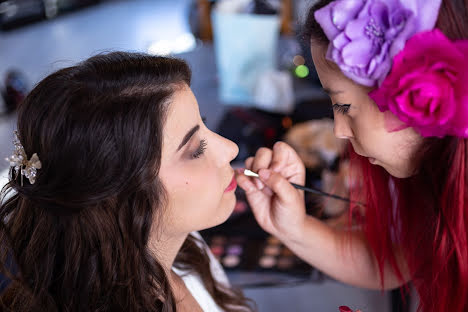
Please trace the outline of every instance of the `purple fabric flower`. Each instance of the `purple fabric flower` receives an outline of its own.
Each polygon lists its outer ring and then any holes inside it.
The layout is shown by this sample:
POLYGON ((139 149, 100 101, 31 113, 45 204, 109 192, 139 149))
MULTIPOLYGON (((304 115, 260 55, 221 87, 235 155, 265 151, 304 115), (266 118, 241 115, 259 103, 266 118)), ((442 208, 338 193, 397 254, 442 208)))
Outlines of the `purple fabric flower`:
POLYGON ((441 0, 407 0, 403 1, 395 0, 338 0, 315 12, 315 18, 322 27, 330 42, 327 53, 327 58, 337 64, 346 76, 358 83, 367 86, 376 86, 381 84, 391 69, 393 57, 403 49, 406 41, 416 33, 433 29, 437 18, 441 0))

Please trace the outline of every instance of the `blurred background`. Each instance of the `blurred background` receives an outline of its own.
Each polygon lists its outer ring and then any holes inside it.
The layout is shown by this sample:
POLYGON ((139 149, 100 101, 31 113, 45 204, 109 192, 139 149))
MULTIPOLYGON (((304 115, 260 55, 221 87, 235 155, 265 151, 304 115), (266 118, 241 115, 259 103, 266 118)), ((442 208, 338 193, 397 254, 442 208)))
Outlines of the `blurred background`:
MULTIPOLYGON (((144 52, 156 55, 171 55, 185 59, 191 66, 193 73, 192 89, 198 100, 202 116, 206 118, 208 127, 239 144, 240 152, 233 165, 241 167, 244 159, 253 154, 260 146, 271 146, 276 140, 284 140, 296 149, 307 166, 307 184, 345 197, 349 191, 347 159, 343 154, 344 144, 333 136, 333 116, 328 98, 321 90, 311 59, 308 44, 301 40, 301 24, 314 0, 152 0, 0 0, 0 159, 10 156, 16 120, 16 107, 37 82, 57 69, 72 65, 97 53, 121 50, 144 52)), ((233 284, 243 288, 247 296, 256 301, 260 312, 291 311, 338 311, 339 306, 344 305, 364 311, 410 311, 399 299, 399 291, 385 292, 364 290, 345 285, 332 279, 301 261, 276 239, 263 232, 255 222, 241 190, 237 190, 238 201, 234 213, 225 224, 202 232, 212 251, 225 268, 233 284)), ((308 212, 329 222, 332 226, 343 227, 347 225, 347 204, 334 200, 326 200, 308 195, 307 200, 308 212)), ((0 171, 7 170, 8 162, 1 161, 0 171)))

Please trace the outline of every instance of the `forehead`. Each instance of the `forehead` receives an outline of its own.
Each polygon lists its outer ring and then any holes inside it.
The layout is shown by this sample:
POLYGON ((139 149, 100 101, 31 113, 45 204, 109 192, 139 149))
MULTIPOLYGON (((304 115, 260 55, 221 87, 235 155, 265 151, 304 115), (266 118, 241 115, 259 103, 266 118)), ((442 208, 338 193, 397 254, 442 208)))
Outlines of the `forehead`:
POLYGON ((326 59, 327 46, 320 44, 311 44, 311 52, 315 67, 320 74, 330 76, 335 76, 339 77, 346 78, 336 64, 326 59))
POLYGON ((174 147, 180 143, 186 133, 197 124, 200 118, 198 104, 190 88, 186 84, 183 87, 177 88, 172 97, 170 105, 169 105, 167 117, 164 128, 164 141, 163 143, 164 149, 169 148, 173 149, 174 147))
POLYGON ((326 55, 327 47, 323 45, 311 45, 311 51, 314 63, 322 85, 326 89, 343 89, 344 93, 355 92, 362 93, 366 95, 374 88, 361 85, 355 82, 351 79, 344 75, 338 66, 333 62, 326 59, 326 55))
POLYGON ((184 84, 177 88, 172 96, 170 106, 168 110, 168 118, 166 123, 169 125, 172 124, 179 124, 178 120, 183 121, 187 121, 191 119, 197 119, 199 115, 198 104, 194 95, 190 88, 184 84))

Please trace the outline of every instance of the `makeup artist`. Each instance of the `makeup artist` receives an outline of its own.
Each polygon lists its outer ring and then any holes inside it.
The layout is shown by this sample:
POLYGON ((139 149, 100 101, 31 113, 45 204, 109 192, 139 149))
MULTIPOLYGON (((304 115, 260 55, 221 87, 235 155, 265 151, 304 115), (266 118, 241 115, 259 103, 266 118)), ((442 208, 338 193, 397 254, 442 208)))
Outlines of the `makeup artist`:
POLYGON ((357 286, 374 289, 391 289, 412 282, 420 298, 419 311, 468 311, 468 141, 468 21, 468 0, 377 0, 359 1, 337 0, 319 2, 310 9, 305 26, 306 35, 311 45, 311 53, 324 90, 330 95, 334 111, 336 137, 350 141, 351 172, 362 173, 352 177, 360 192, 351 191, 351 198, 364 203, 364 209, 351 205, 351 212, 362 211, 359 226, 344 230, 333 228, 305 213, 303 192, 294 188, 289 182, 303 185, 305 178, 303 164, 293 149, 280 141, 271 150, 263 148, 246 161, 245 167, 260 174, 260 179, 238 175, 238 183, 245 191, 256 218, 261 227, 281 240, 301 258, 336 279, 357 286))

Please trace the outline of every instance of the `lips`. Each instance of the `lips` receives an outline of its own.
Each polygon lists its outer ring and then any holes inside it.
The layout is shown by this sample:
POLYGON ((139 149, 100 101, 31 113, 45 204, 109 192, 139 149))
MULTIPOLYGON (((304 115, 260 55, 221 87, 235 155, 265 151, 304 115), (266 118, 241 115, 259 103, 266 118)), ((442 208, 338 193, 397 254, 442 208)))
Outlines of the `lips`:
POLYGON ((230 184, 228 186, 225 190, 225 192, 229 192, 235 190, 237 186, 237 182, 236 181, 235 176, 234 174, 230 184))

